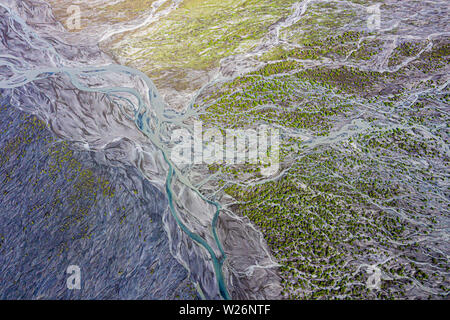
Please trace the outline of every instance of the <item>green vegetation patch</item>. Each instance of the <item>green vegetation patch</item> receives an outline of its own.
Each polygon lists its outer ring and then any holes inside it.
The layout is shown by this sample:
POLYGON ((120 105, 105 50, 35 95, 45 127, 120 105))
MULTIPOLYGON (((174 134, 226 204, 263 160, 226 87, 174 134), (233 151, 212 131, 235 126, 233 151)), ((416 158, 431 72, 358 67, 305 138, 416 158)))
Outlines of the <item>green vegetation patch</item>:
POLYGON ((183 68, 201 70, 217 67, 220 59, 235 53, 248 51, 267 33, 268 27, 282 17, 291 13, 291 5, 295 1, 257 1, 227 0, 223 1, 211 0, 202 1, 194 0, 187 0, 163 19, 150 26, 132 33, 114 46, 113 53, 129 63, 150 74, 155 71, 174 68, 183 68))

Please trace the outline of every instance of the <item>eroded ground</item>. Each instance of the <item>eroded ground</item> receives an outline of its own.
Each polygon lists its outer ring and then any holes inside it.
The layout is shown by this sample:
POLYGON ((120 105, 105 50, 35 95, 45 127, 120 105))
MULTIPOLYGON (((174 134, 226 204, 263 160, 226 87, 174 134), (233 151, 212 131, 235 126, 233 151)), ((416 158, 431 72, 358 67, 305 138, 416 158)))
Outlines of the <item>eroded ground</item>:
MULTIPOLYGON (((131 31, 114 35, 101 45, 120 62, 140 69, 153 78, 174 108, 185 106, 200 87, 205 86, 193 102, 198 113, 195 117, 211 128, 254 128, 264 123, 282 131, 281 168, 277 175, 268 178, 261 176, 257 167, 248 165, 232 166, 223 164, 191 167, 192 179, 199 183, 207 173, 216 175, 201 187, 205 194, 214 194, 229 209, 249 219, 259 228, 280 268, 284 298, 446 298, 449 291, 449 196, 448 189, 449 35, 448 2, 380 1, 380 28, 369 28, 367 7, 373 5, 373 1, 205 1, 185 0, 156 21, 131 31), (381 289, 370 289, 367 284, 373 266, 381 270, 381 289)), ((126 1, 119 2, 110 9, 119 11, 118 17, 136 18, 139 10, 119 9, 126 1)), ((137 7, 144 2, 134 1, 137 7)))

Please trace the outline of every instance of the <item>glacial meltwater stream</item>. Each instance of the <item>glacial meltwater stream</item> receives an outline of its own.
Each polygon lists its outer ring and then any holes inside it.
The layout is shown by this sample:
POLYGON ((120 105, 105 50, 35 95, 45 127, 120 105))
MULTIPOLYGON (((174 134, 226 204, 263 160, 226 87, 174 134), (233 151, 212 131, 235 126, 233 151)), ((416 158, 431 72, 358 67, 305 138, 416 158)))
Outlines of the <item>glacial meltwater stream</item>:
MULTIPOLYGON (((170 153, 162 136, 166 131, 166 126, 171 123, 175 123, 185 116, 184 115, 166 111, 165 105, 154 84, 145 74, 135 69, 119 65, 110 65, 98 67, 71 67, 36 68, 28 69, 16 66, 15 58, 3 52, 0 55, 0 66, 9 70, 13 74, 6 78, 0 77, 0 88, 7 89, 18 88, 37 80, 47 79, 59 74, 63 74, 69 77, 71 83, 79 90, 87 92, 104 94, 118 108, 124 112, 123 106, 116 101, 121 101, 134 111, 132 117, 137 129, 144 134, 162 153, 165 161, 169 167, 165 186, 170 210, 179 227, 184 232, 193 240, 206 249, 211 257, 220 294, 225 299, 231 298, 227 288, 222 269, 226 256, 216 231, 217 220, 220 210, 220 203, 207 199, 192 186, 170 159, 170 153), (211 228, 216 245, 220 252, 220 257, 216 254, 209 244, 199 235, 189 229, 178 216, 174 203, 172 184, 174 175, 176 176, 203 199, 203 200, 216 208, 211 228), (144 82, 148 89, 149 105, 138 91, 129 87, 108 87, 106 83, 105 87, 90 87, 82 82, 79 78, 87 78, 111 73, 124 74, 138 77, 144 82)), ((20 26, 25 35, 29 39, 39 39, 39 36, 26 26, 23 20, 6 7, 0 4, 10 15, 15 22, 11 24, 14 28, 16 23, 20 26)), ((64 60, 46 40, 39 40, 49 47, 34 48, 38 50, 50 51, 59 65, 64 60)), ((35 46, 34 42, 30 40, 30 45, 35 46)))

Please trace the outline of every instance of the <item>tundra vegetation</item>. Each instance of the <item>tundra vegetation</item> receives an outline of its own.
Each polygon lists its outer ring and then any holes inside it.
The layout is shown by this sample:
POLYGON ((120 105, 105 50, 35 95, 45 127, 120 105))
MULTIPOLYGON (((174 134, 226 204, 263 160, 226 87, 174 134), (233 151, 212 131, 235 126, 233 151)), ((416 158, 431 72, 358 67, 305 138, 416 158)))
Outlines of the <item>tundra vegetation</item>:
MULTIPOLYGON (((251 165, 214 164, 208 168, 220 190, 215 196, 228 204, 227 208, 246 217, 259 228, 280 267, 284 297, 289 299, 348 298, 364 298, 447 297, 449 290, 448 248, 441 244, 441 228, 448 217, 449 201, 445 186, 448 182, 448 79, 449 46, 447 38, 431 41, 427 39, 398 41, 383 67, 374 67, 376 61, 393 44, 365 29, 339 31, 334 15, 310 15, 282 31, 285 41, 256 56, 260 66, 251 71, 215 85, 203 92, 195 105, 203 122, 214 128, 254 128, 263 123, 282 130, 281 167, 279 174, 269 178, 260 176, 258 167, 251 165), (381 290, 372 290, 366 284, 370 275, 368 268, 373 265, 381 269, 381 290), (316 29, 306 32, 301 26, 312 26, 316 29), (354 123, 356 119, 363 121, 364 125, 354 123)), ((203 188, 206 194, 211 188, 211 183, 203 188)))

